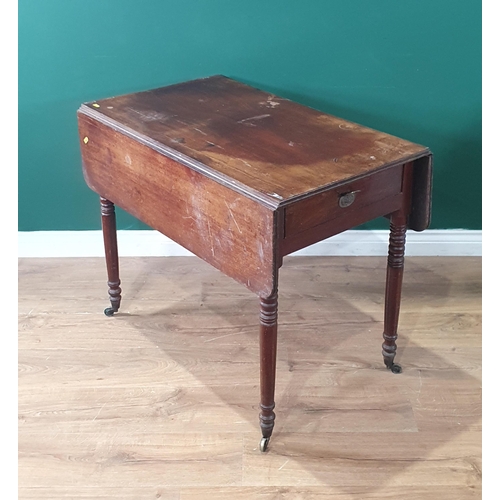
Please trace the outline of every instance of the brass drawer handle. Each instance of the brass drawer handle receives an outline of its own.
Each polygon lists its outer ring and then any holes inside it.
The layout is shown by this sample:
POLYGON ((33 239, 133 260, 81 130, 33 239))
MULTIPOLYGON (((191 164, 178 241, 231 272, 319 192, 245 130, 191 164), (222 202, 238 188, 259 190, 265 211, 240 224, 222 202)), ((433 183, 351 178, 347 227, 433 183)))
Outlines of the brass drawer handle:
POLYGON ((346 193, 340 195, 338 203, 341 208, 345 208, 350 206, 354 202, 356 197, 356 193, 360 192, 360 190, 356 190, 358 191, 353 191, 346 193))

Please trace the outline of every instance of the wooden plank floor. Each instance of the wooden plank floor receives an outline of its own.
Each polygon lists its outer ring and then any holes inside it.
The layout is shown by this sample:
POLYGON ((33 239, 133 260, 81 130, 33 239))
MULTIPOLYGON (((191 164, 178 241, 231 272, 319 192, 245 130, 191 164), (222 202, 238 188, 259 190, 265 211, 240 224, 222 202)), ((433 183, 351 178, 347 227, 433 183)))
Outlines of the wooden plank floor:
POLYGON ((121 258, 123 298, 121 313, 109 319, 101 311, 108 306, 104 259, 20 259, 19 268, 19 499, 200 499, 336 499, 460 500, 481 498, 481 258, 415 257, 406 260, 398 355, 404 373, 395 376, 384 368, 381 354, 385 259, 376 257, 288 257, 281 272, 275 432, 266 455, 259 452, 258 401, 258 300, 250 292, 195 257, 121 258))

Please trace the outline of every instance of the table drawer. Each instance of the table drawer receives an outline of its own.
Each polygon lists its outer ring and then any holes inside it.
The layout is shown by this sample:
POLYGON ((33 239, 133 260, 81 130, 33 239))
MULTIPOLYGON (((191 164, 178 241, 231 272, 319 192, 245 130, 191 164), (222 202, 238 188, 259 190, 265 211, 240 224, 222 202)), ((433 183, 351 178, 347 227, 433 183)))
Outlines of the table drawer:
POLYGON ((355 214, 365 207, 373 205, 374 218, 384 214, 378 214, 377 205, 386 206, 388 198, 399 196, 402 192, 403 164, 378 171, 364 177, 343 183, 328 190, 296 202, 285 208, 285 238, 290 237, 340 217, 344 219, 351 214, 355 214))

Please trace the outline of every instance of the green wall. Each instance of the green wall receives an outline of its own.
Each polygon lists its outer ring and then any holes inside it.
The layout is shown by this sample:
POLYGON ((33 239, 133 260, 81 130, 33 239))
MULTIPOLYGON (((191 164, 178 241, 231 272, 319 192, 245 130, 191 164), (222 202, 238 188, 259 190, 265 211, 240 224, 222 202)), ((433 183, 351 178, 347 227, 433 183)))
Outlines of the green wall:
MULTIPOLYGON (((152 88, 215 74, 222 74, 316 108, 430 147, 435 156, 433 228, 481 229, 481 0, 320 0, 316 1, 254 0, 250 1, 224 0, 86 0, 19 0, 19 230, 76 230, 99 229, 100 222, 97 196, 87 188, 82 176, 75 113, 81 102, 152 88)), ((138 229, 146 226, 120 211, 118 223, 120 229, 138 229)), ((380 220, 364 227, 387 227, 380 220)))

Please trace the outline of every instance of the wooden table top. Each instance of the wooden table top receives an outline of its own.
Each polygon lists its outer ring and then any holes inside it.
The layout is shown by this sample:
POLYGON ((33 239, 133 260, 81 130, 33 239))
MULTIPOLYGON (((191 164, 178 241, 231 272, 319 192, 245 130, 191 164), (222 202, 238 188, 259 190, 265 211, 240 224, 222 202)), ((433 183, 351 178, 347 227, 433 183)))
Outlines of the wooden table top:
POLYGON ((87 103, 80 110, 131 136, 170 157, 224 184, 266 201, 281 204, 309 195, 326 187, 395 164, 420 158, 429 154, 428 148, 333 116, 243 84, 222 75, 87 103))

